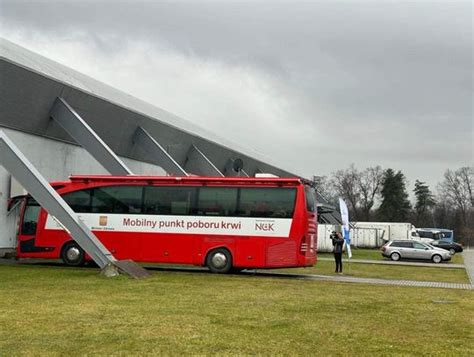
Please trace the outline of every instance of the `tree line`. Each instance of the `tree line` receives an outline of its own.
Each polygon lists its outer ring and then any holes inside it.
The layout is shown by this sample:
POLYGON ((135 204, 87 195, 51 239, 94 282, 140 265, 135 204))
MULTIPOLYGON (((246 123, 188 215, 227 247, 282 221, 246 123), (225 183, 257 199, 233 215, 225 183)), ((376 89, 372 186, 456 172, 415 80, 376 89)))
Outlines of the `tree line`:
POLYGON ((401 171, 396 171, 390 168, 384 170, 381 166, 369 167, 361 170, 352 165, 347 168, 335 171, 330 176, 313 176, 314 183, 319 192, 331 203, 338 207, 337 197, 341 197, 346 201, 349 210, 351 221, 408 222, 412 223, 417 227, 432 227, 454 229, 456 240, 474 243, 474 199, 473 195, 474 173, 474 166, 468 166, 453 170, 449 169, 445 171, 442 181, 437 184, 434 192, 424 181, 416 180, 413 186, 409 188, 407 179, 401 171), (408 192, 410 188, 413 193, 414 202, 410 201, 408 192))

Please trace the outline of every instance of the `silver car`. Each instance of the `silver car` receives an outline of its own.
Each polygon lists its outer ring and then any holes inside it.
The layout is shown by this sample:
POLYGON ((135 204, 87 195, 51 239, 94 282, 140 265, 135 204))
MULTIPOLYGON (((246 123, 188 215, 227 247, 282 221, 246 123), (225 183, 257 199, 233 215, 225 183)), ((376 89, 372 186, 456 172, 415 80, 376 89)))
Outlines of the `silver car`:
POLYGON ((443 261, 447 261, 451 260, 451 254, 446 250, 439 248, 437 248, 429 244, 412 240, 395 240, 387 243, 381 248, 381 252, 384 257, 390 258, 394 261, 398 261, 401 259, 430 260, 435 263, 440 263, 443 261))

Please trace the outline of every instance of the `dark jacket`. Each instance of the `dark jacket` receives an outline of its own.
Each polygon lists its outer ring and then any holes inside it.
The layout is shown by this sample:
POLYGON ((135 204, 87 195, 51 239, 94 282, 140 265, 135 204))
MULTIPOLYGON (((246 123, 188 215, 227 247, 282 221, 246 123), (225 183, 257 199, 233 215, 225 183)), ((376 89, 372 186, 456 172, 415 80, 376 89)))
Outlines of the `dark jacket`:
POLYGON ((330 238, 331 238, 333 246, 333 253, 341 253, 343 252, 343 248, 344 240, 340 235, 336 234, 331 234, 330 238))

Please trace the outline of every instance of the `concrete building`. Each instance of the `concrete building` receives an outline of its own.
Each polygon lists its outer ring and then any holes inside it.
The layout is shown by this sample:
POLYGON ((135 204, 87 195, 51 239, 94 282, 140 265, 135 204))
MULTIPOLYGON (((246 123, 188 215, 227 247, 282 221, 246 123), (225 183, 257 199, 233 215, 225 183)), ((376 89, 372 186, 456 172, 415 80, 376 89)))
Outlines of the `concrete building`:
MULTIPOLYGON (((66 179, 70 174, 103 174, 120 172, 120 167, 116 170, 108 164, 112 161, 126 168, 133 173, 142 175, 187 174, 229 176, 240 175, 253 176, 257 173, 270 173, 284 177, 301 175, 286 170, 265 157, 193 124, 170 113, 140 100, 71 69, 0 38, 0 129, 5 132, 43 175, 50 181, 66 179), (90 139, 76 136, 77 128, 71 127, 67 130, 68 123, 60 120, 75 120, 67 117, 73 113, 67 109, 72 108, 83 121, 72 123, 88 127, 99 138, 106 149, 81 141, 90 139), (242 160, 243 169, 237 173, 233 167, 242 160), (117 155, 116 160, 109 160, 107 150, 117 155), (57 103, 61 97, 65 104, 57 103)), ((12 179, 10 174, 0 166, 0 245, 0 251, 14 247, 16 230, 15 214, 7 214, 7 201, 9 197, 23 193, 21 187, 12 179)), ((338 223, 338 217, 320 196, 320 203, 323 214, 322 219, 330 223, 338 223)))

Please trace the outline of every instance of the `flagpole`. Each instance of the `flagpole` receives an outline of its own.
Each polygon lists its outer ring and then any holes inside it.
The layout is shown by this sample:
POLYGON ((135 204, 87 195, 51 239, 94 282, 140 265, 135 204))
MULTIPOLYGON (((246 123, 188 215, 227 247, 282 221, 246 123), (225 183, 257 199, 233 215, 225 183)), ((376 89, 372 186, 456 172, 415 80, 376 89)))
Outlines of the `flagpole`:
POLYGON ((348 275, 351 275, 351 263, 352 253, 350 243, 348 245, 346 241, 347 248, 348 262, 348 275))
POLYGON ((347 275, 351 275, 351 258, 350 256, 348 260, 349 264, 349 274, 347 275))

